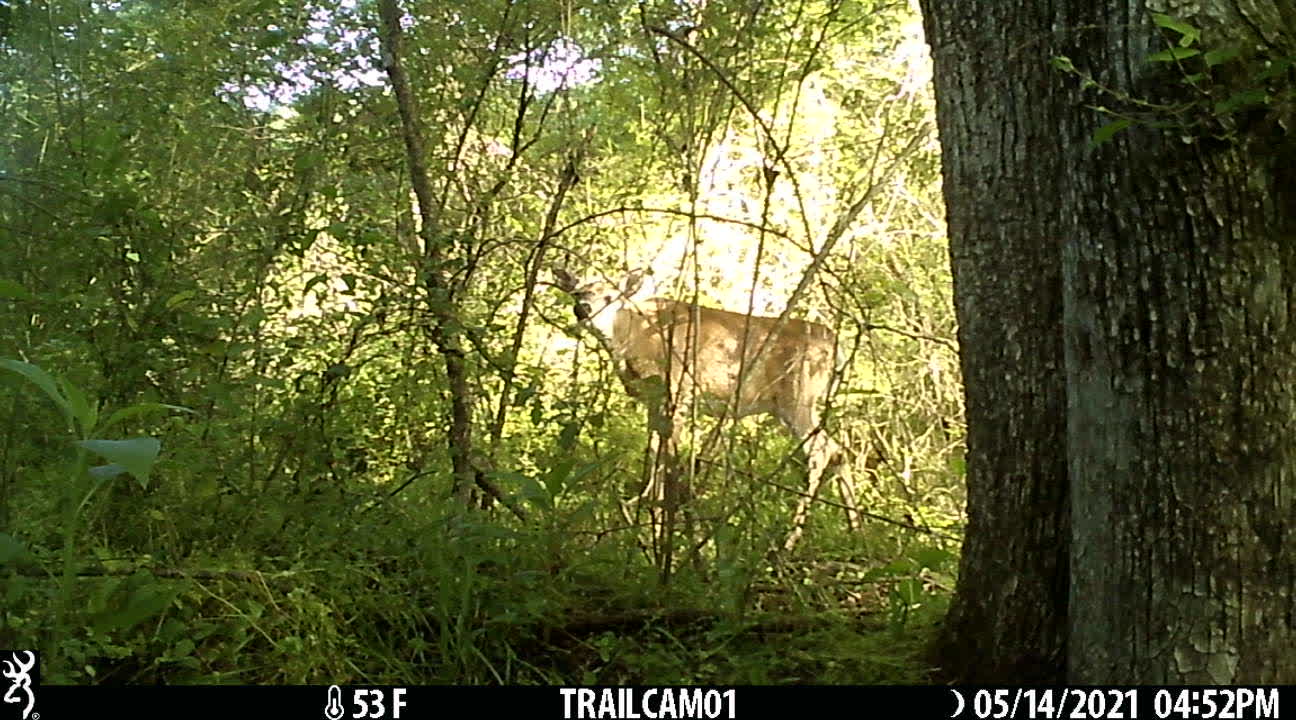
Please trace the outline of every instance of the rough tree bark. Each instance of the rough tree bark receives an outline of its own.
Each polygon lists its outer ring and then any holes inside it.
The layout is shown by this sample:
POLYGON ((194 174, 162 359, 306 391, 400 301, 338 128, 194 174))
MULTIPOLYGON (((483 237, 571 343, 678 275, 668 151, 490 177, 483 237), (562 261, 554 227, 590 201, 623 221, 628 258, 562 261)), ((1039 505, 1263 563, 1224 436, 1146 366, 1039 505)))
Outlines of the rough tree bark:
POLYGON ((968 515, 959 586, 941 637, 937 661, 948 679, 966 682, 1056 682, 1062 678, 1067 595, 1068 500, 1065 455, 1060 245, 1056 200, 1068 174, 1056 149, 1056 117, 1075 110, 1056 88, 1058 77, 1048 64, 1053 42, 1039 31, 1050 19, 1037 0, 985 0, 978 2, 925 1, 926 32, 932 47, 956 308, 966 391, 968 515))
POLYGON ((1065 647, 1068 681, 1083 683, 1252 683, 1296 681, 1296 544, 1291 527, 1296 493, 1296 172, 1292 68, 1266 79, 1261 71, 1296 54, 1296 9, 1276 3, 1200 2, 1179 26, 1151 14, 1185 12, 1138 0, 1095 0, 934 2, 924 4, 935 58, 946 188, 969 413, 969 525, 961 583, 943 645, 951 676, 984 681, 1017 681, 1012 662, 1030 657, 1032 638, 1053 671, 1065 647), (1181 44, 1184 27, 1203 31, 1191 44, 1205 49, 1242 48, 1242 55, 1187 85, 1202 63, 1158 61, 1153 54, 1181 44), (1129 129, 1095 148, 1088 142, 1104 120, 1094 106, 1113 107, 1134 121, 1129 129), (1258 89, 1245 113, 1222 112, 1216 102, 1258 89), (1070 502, 1048 491, 1066 486, 1054 471, 1065 446, 1070 502), (1065 376, 1065 412, 1059 412, 1057 375, 1041 378, 1048 364, 1065 376), (1056 595, 1065 574, 1069 544, 1069 594, 1056 595), (1058 337, 1064 337, 1065 363, 1057 364, 1058 337))
POLYGON ((1296 681, 1296 340, 1296 147, 1291 106, 1259 104, 1242 114, 1218 115, 1215 103, 1245 89, 1290 90, 1295 77, 1290 69, 1271 87, 1258 76, 1265 60, 1296 55, 1296 6, 1291 5, 1285 28, 1276 3, 1200 2, 1192 16, 1163 2, 1085 1, 1083 16, 1072 18, 1075 53, 1067 55, 1080 76, 1098 82, 1084 91, 1083 103, 1113 106, 1138 118, 1132 128, 1094 149, 1084 142, 1102 120, 1082 107, 1062 118, 1058 148, 1073 180, 1061 196, 1067 369, 1069 474, 1072 485, 1072 524, 1069 680, 1083 683, 1267 683, 1296 681), (1153 12, 1171 13, 1202 32, 1201 48, 1245 47, 1242 57, 1213 71, 1203 98, 1183 82, 1201 64, 1156 62, 1148 56, 1180 42, 1177 30, 1158 31, 1153 12), (1196 102, 1184 116, 1121 101, 1125 98, 1171 105, 1196 102))

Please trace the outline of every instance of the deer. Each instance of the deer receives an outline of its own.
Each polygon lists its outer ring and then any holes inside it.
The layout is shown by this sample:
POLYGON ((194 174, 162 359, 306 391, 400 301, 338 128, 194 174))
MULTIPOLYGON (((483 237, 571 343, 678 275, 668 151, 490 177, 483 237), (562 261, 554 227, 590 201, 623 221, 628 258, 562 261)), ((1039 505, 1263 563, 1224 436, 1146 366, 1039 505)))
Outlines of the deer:
POLYGON ((777 418, 803 451, 807 472, 807 491, 801 496, 793 517, 793 528, 783 547, 792 551, 802 534, 809 508, 828 472, 835 471, 852 529, 856 527, 855 503, 840 446, 822 429, 822 405, 827 401, 834 374, 838 338, 826 325, 793 318, 776 318, 732 312, 661 297, 642 297, 643 270, 630 271, 620 283, 602 281, 582 282, 565 270, 555 269, 555 285, 575 299, 574 315, 614 360, 614 368, 627 393, 647 405, 649 428, 660 436, 670 468, 676 463, 681 431, 694 400, 703 414, 733 418, 769 414, 777 418))

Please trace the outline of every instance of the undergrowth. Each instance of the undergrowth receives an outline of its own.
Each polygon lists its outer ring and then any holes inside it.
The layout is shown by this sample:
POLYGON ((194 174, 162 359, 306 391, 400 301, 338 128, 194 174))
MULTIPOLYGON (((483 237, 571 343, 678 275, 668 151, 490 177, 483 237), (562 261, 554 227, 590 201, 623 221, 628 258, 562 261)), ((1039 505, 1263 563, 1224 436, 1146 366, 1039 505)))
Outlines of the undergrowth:
POLYGON ((894 567, 869 570, 844 562, 771 565, 743 579, 710 577, 693 569, 681 571, 667 589, 656 584, 651 567, 614 545, 562 558, 541 551, 550 539, 473 519, 425 524, 416 530, 374 524, 322 543, 306 544, 308 532, 281 539, 292 554, 254 554, 228 549, 184 559, 140 558, 116 561, 103 547, 87 553, 74 581, 75 611, 60 631, 48 611, 58 590, 58 576, 39 570, 49 565, 55 549, 11 538, 8 567, 3 618, 4 646, 38 647, 46 653, 45 678, 52 683, 643 684, 917 683, 926 679, 920 651, 945 606, 945 592, 922 579, 932 570, 905 559, 894 567))

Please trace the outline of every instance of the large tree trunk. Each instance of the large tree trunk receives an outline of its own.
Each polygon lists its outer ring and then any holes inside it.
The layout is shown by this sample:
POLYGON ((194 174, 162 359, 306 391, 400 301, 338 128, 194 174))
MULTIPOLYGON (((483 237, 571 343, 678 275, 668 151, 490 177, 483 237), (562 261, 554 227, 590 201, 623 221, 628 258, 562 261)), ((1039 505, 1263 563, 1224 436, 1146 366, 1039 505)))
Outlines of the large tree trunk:
MULTIPOLYGON (((943 641, 947 671, 957 679, 994 681, 1042 678, 1014 671, 1035 656, 1053 673, 1065 647, 1072 683, 1247 683, 1296 681, 1296 458, 1296 296, 1296 165, 1290 69, 1267 87, 1269 97, 1246 113, 1218 117, 1215 102, 1257 87, 1261 59, 1249 56, 1214 70, 1204 93, 1183 82, 1201 66, 1148 59, 1181 39, 1178 30, 1157 31, 1147 4, 1130 0, 1059 0, 1050 4, 983 0, 926 3, 928 38, 933 43, 956 295, 967 385, 969 521, 960 585, 943 641), (1091 107, 1113 107, 1135 118, 1135 126, 1095 149, 1088 143, 1103 119, 1091 107), (1061 468, 1063 447, 1070 481, 1070 518, 1061 468), (1057 354, 1065 326, 1065 364, 1057 354), (1070 545, 1070 593, 1065 592, 1070 545)), ((1292 54, 1296 13, 1271 3, 1240 4, 1216 0, 1186 22, 1203 29, 1203 49, 1240 46, 1275 59, 1292 54)))
MULTIPOLYGON (((1213 74, 1242 84, 1211 88, 1218 98, 1196 96, 1182 81, 1197 65, 1149 62, 1148 54, 1167 48, 1145 4, 1127 0, 1085 1, 1091 15, 1073 20, 1080 29, 1070 59, 1079 74, 1097 80, 1083 101, 1138 114, 1140 107, 1114 99, 1124 96, 1168 103, 1200 102, 1181 119, 1200 125, 1158 129, 1141 122, 1094 150, 1084 141, 1103 120, 1081 106, 1064 118, 1059 148, 1075 179, 1061 197, 1067 366, 1069 474, 1072 485, 1072 554, 1070 680, 1083 683, 1264 683, 1296 681, 1296 304, 1296 197, 1291 168, 1296 162, 1296 145, 1271 107, 1224 119, 1213 115, 1216 101, 1255 82, 1257 58, 1246 58, 1213 74), (1235 124, 1236 136, 1220 140, 1225 123, 1235 124)), ((1203 29, 1204 48, 1236 44, 1262 48, 1282 35, 1276 5, 1233 18, 1240 4, 1218 0, 1200 16, 1179 18, 1203 29)), ((1287 28, 1285 53, 1292 53, 1294 25, 1287 28)), ((1156 111, 1145 120, 1179 120, 1156 111)))
POLYGON ((938 649, 938 661, 947 679, 968 682, 1022 681, 1051 683, 1062 679, 1067 595, 1068 502, 1065 457, 1061 279, 1057 197, 1068 173, 1056 148, 1057 117, 1076 110, 1058 93, 1056 72, 1050 69, 1051 42, 1038 31, 1048 23, 1035 0, 925 1, 924 15, 933 53, 946 201, 963 374, 966 386, 968 517, 959 584, 938 649))

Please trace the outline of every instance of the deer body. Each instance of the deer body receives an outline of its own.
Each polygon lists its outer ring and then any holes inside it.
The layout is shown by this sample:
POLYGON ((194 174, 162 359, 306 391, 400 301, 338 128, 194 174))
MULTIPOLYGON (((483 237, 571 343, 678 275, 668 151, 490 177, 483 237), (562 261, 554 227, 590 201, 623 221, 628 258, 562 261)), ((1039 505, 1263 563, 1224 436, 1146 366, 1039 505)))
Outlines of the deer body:
MULTIPOLYGON (((667 442, 667 455, 674 459, 684 421, 694 406, 707 415, 736 418, 762 414, 774 414, 801 445, 807 461, 809 491, 798 505, 787 547, 795 544, 808 511, 809 503, 841 449, 821 428, 821 404, 828 398, 835 362, 836 336, 828 327, 813 322, 748 315, 658 297, 635 299, 639 281, 633 273, 621 287, 599 282, 578 286, 572 277, 561 272, 558 285, 577 299, 576 316, 594 331, 615 360, 617 373, 628 393, 648 405, 650 427, 667 442)), ((843 494, 848 492, 848 480, 841 477, 843 494)))

